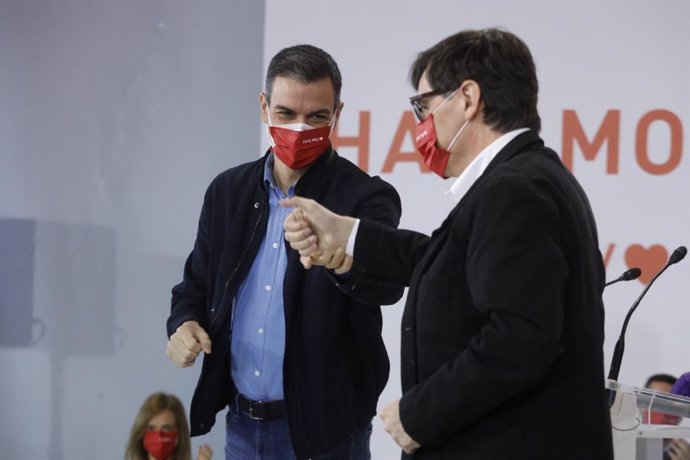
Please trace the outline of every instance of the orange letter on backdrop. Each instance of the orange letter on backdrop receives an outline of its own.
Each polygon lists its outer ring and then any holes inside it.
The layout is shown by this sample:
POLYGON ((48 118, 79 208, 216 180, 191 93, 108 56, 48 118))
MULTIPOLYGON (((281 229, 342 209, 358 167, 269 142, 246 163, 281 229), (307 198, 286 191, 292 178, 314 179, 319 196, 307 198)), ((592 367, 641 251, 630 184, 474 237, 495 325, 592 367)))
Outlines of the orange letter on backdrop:
POLYGON ((589 142, 586 136, 575 111, 573 110, 564 110, 563 115, 563 129, 562 142, 563 162, 572 172, 573 168, 573 157, 574 143, 577 142, 581 149, 585 159, 590 161, 595 159, 604 142, 607 141, 607 174, 618 174, 618 163, 620 128, 620 110, 612 110, 608 111, 595 137, 593 142, 589 142))
POLYGON ((358 150, 358 159, 357 161, 359 168, 368 173, 369 165, 370 128, 370 111, 359 111, 359 136, 339 136, 337 124, 331 135, 331 140, 333 148, 337 150, 341 147, 356 147, 358 150))
POLYGON ((396 132, 381 172, 388 173, 392 172, 394 164, 398 162, 418 162, 421 172, 430 172, 424 165, 422 158, 415 150, 411 152, 400 152, 405 136, 409 135, 414 143, 416 132, 416 119, 411 111, 405 111, 402 116, 398 128, 396 132))
POLYGON ((605 268, 606 266, 607 268, 612 255, 615 248, 615 244, 609 244, 606 251, 605 255, 603 256, 605 268))
POLYGON ((683 131, 681 122, 677 116, 668 110, 655 110, 647 113, 639 121, 636 132, 636 159, 641 168, 650 174, 657 175, 667 174, 672 171, 680 164, 682 151, 683 131), (671 138, 669 159, 665 163, 659 164, 655 164, 649 159, 648 144, 648 138, 649 126, 656 121, 664 121, 669 125, 671 138))

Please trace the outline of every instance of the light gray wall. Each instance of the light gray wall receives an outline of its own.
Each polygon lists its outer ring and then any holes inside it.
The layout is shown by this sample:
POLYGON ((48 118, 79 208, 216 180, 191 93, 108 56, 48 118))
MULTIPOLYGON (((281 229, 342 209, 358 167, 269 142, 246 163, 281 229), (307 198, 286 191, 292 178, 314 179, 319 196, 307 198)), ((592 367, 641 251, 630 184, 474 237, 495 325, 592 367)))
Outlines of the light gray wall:
MULTIPOLYGON (((122 459, 129 429, 141 402, 149 393, 160 390, 177 393, 188 408, 199 368, 180 370, 165 357, 166 338, 164 325, 169 309, 170 287, 180 280, 184 259, 192 246, 204 190, 216 173, 261 154, 257 96, 262 84, 265 1, 253 0, 211 1, 154 0, 145 1, 39 0, 0 0, 0 374, 0 457, 16 459, 122 459)), ((209 442, 221 459, 225 427, 221 419, 210 435, 193 442, 209 442)))

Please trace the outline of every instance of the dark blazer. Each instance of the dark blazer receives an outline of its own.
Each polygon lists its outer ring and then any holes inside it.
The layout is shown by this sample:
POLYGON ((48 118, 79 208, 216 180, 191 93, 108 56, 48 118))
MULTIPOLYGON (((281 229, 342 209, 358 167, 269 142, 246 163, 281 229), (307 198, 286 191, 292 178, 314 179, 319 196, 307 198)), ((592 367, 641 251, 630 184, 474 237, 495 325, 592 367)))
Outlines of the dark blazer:
MULTIPOLYGON (((286 335, 284 362, 284 395, 292 441, 298 458, 306 458, 335 448, 355 432, 366 427, 375 413, 378 397, 388 379, 389 363, 381 335, 382 319, 379 304, 393 304, 402 296, 403 283, 385 281, 368 276, 358 277, 356 285, 351 277, 336 277, 321 266, 306 271, 299 262, 299 255, 287 245, 288 261, 284 283, 284 300, 286 335)), ((210 334, 213 353, 204 356, 201 374, 192 401, 190 417, 192 435, 205 434, 213 426, 217 412, 226 407, 235 394, 230 372, 230 320, 235 297, 241 283, 248 273, 266 231, 268 216, 268 195, 263 180, 265 156, 259 160, 230 169, 216 177, 206 192, 195 245, 185 264, 183 281, 173 288, 171 314, 166 325, 169 337, 186 320, 195 320, 210 334)), ((375 220, 384 227, 397 227, 401 211, 399 196, 393 187, 377 177, 371 177, 329 148, 307 171, 296 185, 296 195, 315 199, 339 213, 375 220)))
POLYGON ((611 459, 613 455, 608 408, 605 401, 603 365, 604 315, 602 297, 605 276, 593 215, 584 191, 552 150, 546 148, 536 133, 529 131, 519 135, 503 149, 431 237, 414 232, 385 229, 376 223, 361 221, 356 241, 354 259, 358 273, 371 273, 410 285, 402 323, 401 361, 403 394, 400 404, 401 421, 408 434, 422 445, 414 459, 498 460, 535 459, 611 459))

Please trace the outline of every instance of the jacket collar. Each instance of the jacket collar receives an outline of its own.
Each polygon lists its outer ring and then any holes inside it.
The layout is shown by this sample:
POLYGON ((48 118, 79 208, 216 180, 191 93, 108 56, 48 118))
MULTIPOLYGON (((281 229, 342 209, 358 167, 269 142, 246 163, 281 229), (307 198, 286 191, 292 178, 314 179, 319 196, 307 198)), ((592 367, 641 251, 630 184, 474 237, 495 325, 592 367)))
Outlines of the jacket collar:
POLYGON ((518 135, 505 146, 488 165, 482 176, 487 174, 501 164, 508 161, 517 155, 528 150, 527 147, 541 147, 545 144, 535 131, 529 130, 518 135))
POLYGON ((523 152, 527 152, 535 148, 543 147, 544 143, 535 131, 529 130, 518 135, 505 146, 488 165, 482 174, 469 189, 462 199, 451 212, 449 216, 453 216, 458 212, 462 205, 466 200, 483 181, 488 176, 500 165, 510 160, 523 152))
MULTIPOLYGON (((326 186, 333 181, 338 154, 330 145, 307 170, 297 182, 295 189, 296 195, 318 200, 326 186)), ((261 162, 262 185, 263 183, 263 172, 267 161, 272 150, 268 149, 261 162)))

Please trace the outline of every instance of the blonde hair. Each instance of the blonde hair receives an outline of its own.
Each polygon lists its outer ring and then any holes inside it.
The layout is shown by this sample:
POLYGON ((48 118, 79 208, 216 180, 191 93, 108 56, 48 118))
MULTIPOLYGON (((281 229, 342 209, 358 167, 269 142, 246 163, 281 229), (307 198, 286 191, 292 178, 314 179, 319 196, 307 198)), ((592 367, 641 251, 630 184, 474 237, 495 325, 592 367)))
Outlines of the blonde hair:
POLYGON ((175 396, 171 394, 161 393, 156 393, 149 396, 142 405, 132 427, 125 455, 125 460, 148 460, 149 457, 143 445, 143 438, 149 421, 154 417, 163 411, 168 410, 174 414, 176 422, 176 430, 178 434, 178 441, 177 448, 172 457, 175 460, 191 460, 191 445, 188 425, 185 412, 181 401, 175 396))

